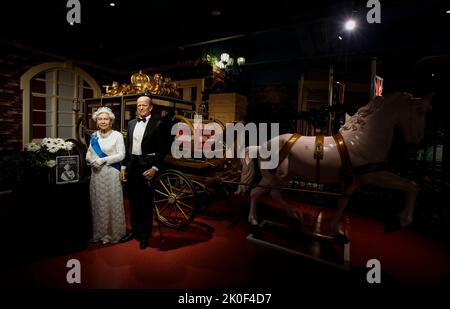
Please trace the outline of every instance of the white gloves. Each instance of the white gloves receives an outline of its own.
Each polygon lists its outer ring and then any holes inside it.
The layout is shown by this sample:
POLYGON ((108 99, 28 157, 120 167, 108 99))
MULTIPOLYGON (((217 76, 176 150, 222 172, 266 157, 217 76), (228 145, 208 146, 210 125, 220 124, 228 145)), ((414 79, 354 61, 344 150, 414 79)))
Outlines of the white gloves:
POLYGON ((104 165, 106 162, 106 158, 98 158, 94 160, 91 164, 95 169, 101 169, 104 165))

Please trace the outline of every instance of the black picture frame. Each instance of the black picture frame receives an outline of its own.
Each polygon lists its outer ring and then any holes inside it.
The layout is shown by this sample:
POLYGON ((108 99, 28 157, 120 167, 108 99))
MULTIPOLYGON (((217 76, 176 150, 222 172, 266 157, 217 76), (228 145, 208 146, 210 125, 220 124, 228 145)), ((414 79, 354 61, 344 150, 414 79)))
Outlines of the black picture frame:
POLYGON ((80 168, 79 164, 80 160, 78 155, 73 155, 69 156, 56 156, 56 184, 75 183, 79 181, 80 176, 79 172, 80 168))

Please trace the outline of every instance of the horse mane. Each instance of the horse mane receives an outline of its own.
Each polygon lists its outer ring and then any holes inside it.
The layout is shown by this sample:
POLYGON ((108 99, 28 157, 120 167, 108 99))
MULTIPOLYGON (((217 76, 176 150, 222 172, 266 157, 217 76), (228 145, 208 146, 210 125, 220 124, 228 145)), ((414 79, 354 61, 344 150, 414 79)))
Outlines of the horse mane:
POLYGON ((365 119, 370 115, 382 109, 384 105, 385 101, 382 97, 377 97, 372 99, 369 103, 362 107, 358 109, 358 110, 344 125, 340 130, 345 131, 350 130, 354 131, 360 129, 358 128, 364 127, 366 123, 365 119))

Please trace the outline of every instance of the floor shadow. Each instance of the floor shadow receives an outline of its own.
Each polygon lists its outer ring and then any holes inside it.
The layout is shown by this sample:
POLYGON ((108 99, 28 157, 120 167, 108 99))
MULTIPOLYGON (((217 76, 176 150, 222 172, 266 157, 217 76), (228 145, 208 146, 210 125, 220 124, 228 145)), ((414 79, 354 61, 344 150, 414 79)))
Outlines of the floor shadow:
POLYGON ((198 215, 213 221, 221 221, 225 220, 230 223, 229 226, 230 228, 242 222, 242 220, 246 221, 247 219, 249 207, 249 199, 247 196, 233 195, 229 195, 226 199, 220 200, 205 200, 204 204, 200 207, 198 211, 198 215))
POLYGON ((158 231, 154 232, 152 237, 150 241, 150 247, 158 249, 160 251, 166 251, 178 249, 184 247, 190 246, 208 241, 212 238, 212 236, 215 231, 214 227, 204 223, 197 220, 194 220, 186 229, 180 230, 176 230, 165 227, 161 227, 163 237, 162 241, 158 231))

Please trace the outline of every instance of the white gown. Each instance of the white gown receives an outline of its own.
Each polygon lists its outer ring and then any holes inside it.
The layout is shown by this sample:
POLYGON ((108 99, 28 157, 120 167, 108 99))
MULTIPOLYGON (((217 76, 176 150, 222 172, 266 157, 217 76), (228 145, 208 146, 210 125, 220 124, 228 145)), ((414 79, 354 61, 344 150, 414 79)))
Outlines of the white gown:
MULTIPOLYGON (((116 243, 126 234, 126 225, 123 201, 123 195, 121 182, 119 176, 119 171, 110 165, 114 163, 119 163, 125 158, 125 147, 123 137, 121 133, 113 130, 110 135, 105 138, 101 137, 98 130, 96 133, 101 150, 109 156, 106 157, 106 164, 100 169, 91 168, 90 191, 91 206, 93 226, 93 237, 92 241, 100 241, 104 244, 110 242, 116 243)), ((98 156, 90 144, 86 157, 86 161, 90 164, 98 158, 98 156)))

